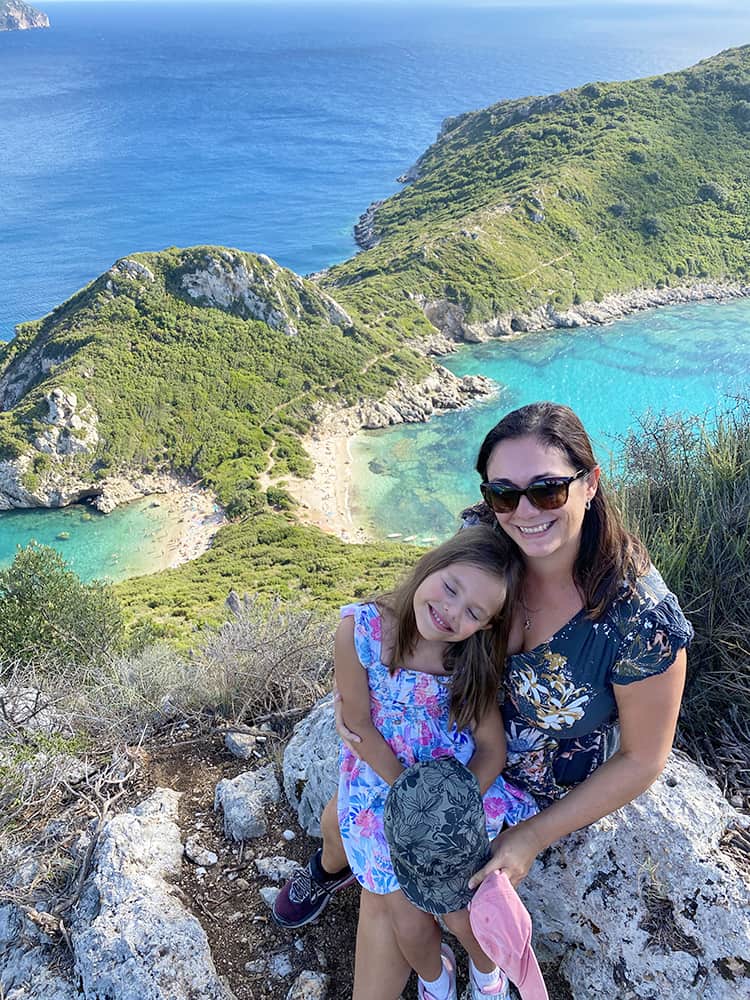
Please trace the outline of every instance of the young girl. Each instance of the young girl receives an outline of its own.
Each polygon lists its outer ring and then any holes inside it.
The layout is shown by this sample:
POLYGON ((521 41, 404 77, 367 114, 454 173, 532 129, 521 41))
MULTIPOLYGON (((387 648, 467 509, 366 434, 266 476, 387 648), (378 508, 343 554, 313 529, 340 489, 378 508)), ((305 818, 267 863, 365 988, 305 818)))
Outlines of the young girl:
MULTIPOLYGON (((388 789, 406 766, 435 757, 454 756, 475 774, 484 797, 489 837, 537 812, 530 795, 498 779, 505 762, 505 738, 497 699, 509 628, 509 611, 516 594, 520 567, 506 540, 486 527, 472 527, 422 557, 408 579, 395 590, 371 603, 344 606, 335 644, 335 674, 346 726, 361 736, 357 755, 341 747, 338 816, 343 842, 352 871, 363 888, 359 928, 378 907, 385 907, 404 957, 419 975, 418 996, 424 1000, 456 1000, 455 959, 448 945, 441 946, 439 927, 432 916, 414 907, 398 888, 383 829, 383 812, 388 789)), ((470 955, 472 997, 507 996, 507 979, 480 948, 471 931, 467 909, 444 915, 445 922, 470 955)), ((378 1000, 378 971, 359 947, 356 956, 353 1000, 378 1000)))

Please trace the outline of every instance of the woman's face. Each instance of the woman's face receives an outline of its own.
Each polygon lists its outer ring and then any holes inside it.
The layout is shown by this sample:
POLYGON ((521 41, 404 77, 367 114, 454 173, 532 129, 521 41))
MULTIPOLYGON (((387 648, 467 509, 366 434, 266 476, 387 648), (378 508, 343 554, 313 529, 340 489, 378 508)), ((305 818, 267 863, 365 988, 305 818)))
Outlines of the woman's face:
MULTIPOLYGON (((568 498, 564 506, 553 510, 541 510, 535 507, 526 496, 522 496, 515 510, 508 513, 495 513, 499 524, 516 543, 527 560, 543 559, 556 554, 567 554, 573 563, 578 552, 586 503, 596 494, 599 477, 598 466, 587 476, 570 484, 568 498)), ((524 436, 499 442, 491 452, 487 467, 487 479, 522 489, 537 481, 548 478, 573 476, 580 470, 572 467, 566 454, 555 448, 547 446, 533 436, 524 436)))

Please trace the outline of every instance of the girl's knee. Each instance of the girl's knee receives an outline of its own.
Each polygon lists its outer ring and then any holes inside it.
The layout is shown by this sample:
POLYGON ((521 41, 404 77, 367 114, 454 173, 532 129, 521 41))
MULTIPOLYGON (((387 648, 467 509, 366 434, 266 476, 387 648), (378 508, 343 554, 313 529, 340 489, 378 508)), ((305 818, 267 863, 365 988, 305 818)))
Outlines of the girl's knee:
POLYGON ((465 937, 468 929, 470 932, 470 924, 468 910, 465 909, 443 914, 442 919, 449 931, 460 940, 465 937))
POLYGON ((417 945, 429 943, 436 936, 437 928, 434 916, 416 908, 410 903, 399 892, 383 897, 387 902, 390 918, 396 934, 399 939, 417 945))

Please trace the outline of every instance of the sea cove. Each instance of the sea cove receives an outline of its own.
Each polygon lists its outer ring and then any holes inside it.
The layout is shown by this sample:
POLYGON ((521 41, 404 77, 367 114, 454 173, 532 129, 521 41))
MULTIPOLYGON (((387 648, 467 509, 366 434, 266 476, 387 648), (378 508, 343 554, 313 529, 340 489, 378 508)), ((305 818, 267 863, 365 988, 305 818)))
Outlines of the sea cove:
POLYGON ((581 417, 591 433, 603 468, 618 465, 623 437, 643 413, 696 413, 732 406, 732 396, 747 396, 750 361, 750 299, 722 303, 706 302, 645 311, 608 326, 525 334, 506 340, 461 347, 457 353, 443 358, 442 364, 457 375, 484 374, 498 384, 498 396, 468 409, 437 415, 426 424, 406 424, 358 435, 351 444, 351 486, 349 492, 352 524, 373 537, 413 537, 419 542, 446 537, 455 529, 459 510, 479 499, 474 461, 484 434, 506 410, 541 398, 568 403, 581 417))

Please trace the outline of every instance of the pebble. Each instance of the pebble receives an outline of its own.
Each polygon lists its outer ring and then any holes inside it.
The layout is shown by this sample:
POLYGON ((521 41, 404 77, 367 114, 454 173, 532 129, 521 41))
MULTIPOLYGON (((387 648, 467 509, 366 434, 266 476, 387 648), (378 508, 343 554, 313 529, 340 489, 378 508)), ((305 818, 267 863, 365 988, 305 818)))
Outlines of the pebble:
POLYGON ((275 882, 287 881, 297 870, 300 866, 296 862, 283 856, 277 855, 273 856, 255 859, 254 863, 259 875, 262 877, 270 879, 275 882))
POLYGON ((327 994, 329 981, 329 977, 322 973, 309 970, 303 970, 292 985, 285 1000, 324 1000, 327 994))
POLYGON ((260 974, 265 970, 266 966, 264 959, 258 959, 245 963, 244 967, 245 971, 251 974, 260 974))
POLYGON ((273 887, 264 887, 260 888, 259 893, 264 902, 270 907, 272 907, 281 889, 271 886, 273 887))
POLYGON ((227 750, 235 757, 246 760, 253 758, 256 737, 251 734, 241 732, 231 731, 225 735, 224 743, 227 750))
POLYGON ((289 955, 285 953, 280 953, 270 957, 268 961, 268 967, 270 974, 278 978, 285 978, 292 974, 293 968, 289 955))
POLYGON ((294 840, 296 837, 296 833, 289 829, 283 831, 282 836, 287 842, 294 840))
POLYGON ((187 840, 184 847, 184 852, 187 858, 203 868, 208 867, 217 863, 218 857, 215 853, 203 847, 195 836, 191 836, 187 840))

